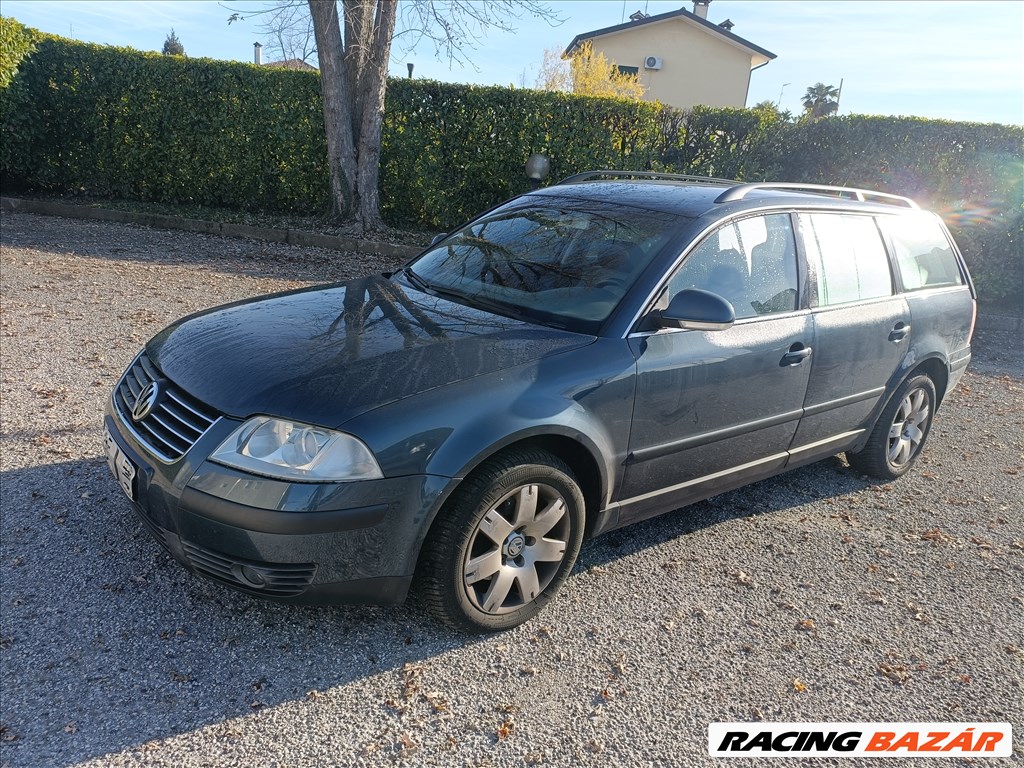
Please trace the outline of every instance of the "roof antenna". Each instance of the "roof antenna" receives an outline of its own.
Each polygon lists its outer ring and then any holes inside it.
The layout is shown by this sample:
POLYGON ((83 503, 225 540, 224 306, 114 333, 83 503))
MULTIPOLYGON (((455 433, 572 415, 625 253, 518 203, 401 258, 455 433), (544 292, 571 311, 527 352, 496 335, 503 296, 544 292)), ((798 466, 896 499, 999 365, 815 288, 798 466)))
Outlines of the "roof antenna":
POLYGON ((626 4, 627 0, 623 0, 622 15, 621 13, 620 19, 620 23, 624 23, 626 4))

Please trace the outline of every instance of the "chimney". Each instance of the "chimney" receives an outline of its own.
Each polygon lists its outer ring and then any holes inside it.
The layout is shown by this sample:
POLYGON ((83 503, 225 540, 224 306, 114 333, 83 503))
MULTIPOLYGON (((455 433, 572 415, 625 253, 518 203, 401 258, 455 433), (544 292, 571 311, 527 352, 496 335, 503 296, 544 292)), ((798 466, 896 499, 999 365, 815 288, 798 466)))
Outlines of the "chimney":
POLYGON ((694 0, 694 8, 693 13, 701 19, 707 19, 708 11, 708 7, 711 1, 712 0, 694 0))
POLYGON ((254 63, 257 65, 262 65, 262 44, 259 42, 254 42, 254 63))

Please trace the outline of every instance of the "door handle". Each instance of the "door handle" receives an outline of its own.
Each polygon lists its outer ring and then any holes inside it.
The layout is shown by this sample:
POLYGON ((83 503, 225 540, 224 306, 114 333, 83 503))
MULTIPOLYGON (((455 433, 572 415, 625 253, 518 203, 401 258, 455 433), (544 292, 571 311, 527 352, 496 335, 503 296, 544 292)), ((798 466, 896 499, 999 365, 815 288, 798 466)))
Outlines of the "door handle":
POLYGON ((804 346, 799 342, 792 345, 790 349, 782 358, 780 362, 780 367, 794 366, 799 365, 805 360, 811 356, 813 348, 804 346))
POLYGON ((911 329, 911 324, 900 321, 894 326, 888 337, 888 340, 895 343, 899 343, 907 337, 911 329))

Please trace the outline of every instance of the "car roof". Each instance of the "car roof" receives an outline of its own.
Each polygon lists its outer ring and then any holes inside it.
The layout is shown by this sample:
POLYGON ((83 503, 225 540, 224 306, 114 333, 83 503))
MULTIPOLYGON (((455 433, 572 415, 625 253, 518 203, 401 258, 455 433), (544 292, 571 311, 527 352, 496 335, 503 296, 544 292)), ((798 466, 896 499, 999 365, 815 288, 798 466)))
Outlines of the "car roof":
POLYGON ((907 198, 880 192, 843 187, 782 182, 744 183, 719 179, 652 174, 647 178, 632 178, 630 174, 622 172, 589 172, 565 180, 555 185, 534 191, 529 195, 561 197, 614 203, 692 218, 718 213, 724 216, 744 210, 769 206, 785 206, 867 211, 891 213, 902 211, 918 210, 918 206, 907 198), (614 178, 599 178, 607 174, 614 178))

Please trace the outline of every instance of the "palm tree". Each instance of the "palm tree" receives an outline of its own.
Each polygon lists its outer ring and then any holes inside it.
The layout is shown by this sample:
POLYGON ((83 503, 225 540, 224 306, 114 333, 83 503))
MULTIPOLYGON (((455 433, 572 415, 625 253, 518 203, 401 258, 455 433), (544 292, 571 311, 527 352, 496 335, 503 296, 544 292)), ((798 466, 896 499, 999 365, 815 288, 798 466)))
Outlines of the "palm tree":
POLYGON ((821 118, 838 111, 839 101, 838 103, 839 90, 833 86, 819 82, 808 88, 802 102, 807 115, 812 119, 821 118))

